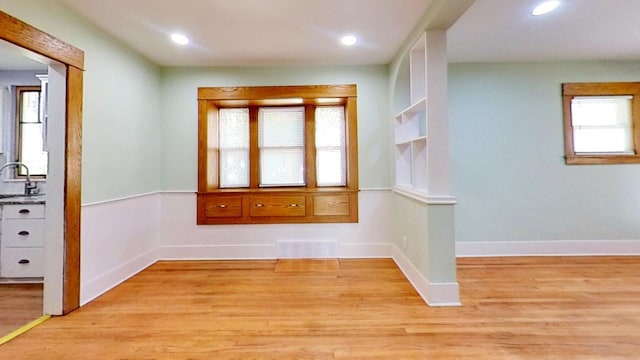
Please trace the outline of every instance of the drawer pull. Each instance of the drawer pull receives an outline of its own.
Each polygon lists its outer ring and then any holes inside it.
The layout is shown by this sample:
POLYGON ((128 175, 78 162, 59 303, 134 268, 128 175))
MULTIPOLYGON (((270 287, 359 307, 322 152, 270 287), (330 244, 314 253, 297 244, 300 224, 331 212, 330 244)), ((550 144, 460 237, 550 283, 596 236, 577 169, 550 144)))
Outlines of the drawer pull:
POLYGON ((293 203, 288 205, 290 206, 288 207, 292 208, 296 208, 300 206, 300 205, 293 203))
POLYGON ((29 214, 30 212, 30 210, 28 209, 22 209, 18 211, 21 214, 29 214))
POLYGON ((30 260, 26 259, 22 259, 17 262, 20 264, 29 264, 30 262, 30 260))
POLYGON ((227 208, 227 205, 225 204, 221 204, 217 206, 220 208, 227 208))
POLYGON ((24 230, 17 233, 19 234, 17 235, 26 236, 30 234, 29 231, 27 231, 24 230))
POLYGON ((264 207, 264 205, 260 203, 257 203, 255 206, 259 208, 264 207))

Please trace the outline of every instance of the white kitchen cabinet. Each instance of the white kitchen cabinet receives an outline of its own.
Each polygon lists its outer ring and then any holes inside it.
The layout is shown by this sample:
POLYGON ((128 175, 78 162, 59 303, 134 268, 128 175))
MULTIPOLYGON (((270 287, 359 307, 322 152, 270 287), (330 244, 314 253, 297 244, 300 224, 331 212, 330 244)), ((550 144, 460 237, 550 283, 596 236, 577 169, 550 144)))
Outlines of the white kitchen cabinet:
POLYGON ((0 278, 36 278, 43 277, 44 271, 44 204, 12 204, 2 206, 2 230, 0 240, 0 278))

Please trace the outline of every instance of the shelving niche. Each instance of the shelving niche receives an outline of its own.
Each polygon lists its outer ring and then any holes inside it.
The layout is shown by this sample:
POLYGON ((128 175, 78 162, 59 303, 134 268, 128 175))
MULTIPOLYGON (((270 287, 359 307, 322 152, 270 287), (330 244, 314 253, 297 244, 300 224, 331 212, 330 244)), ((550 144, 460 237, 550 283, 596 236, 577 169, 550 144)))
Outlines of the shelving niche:
POLYGON ((427 70, 426 66, 427 52, 426 36, 424 33, 411 48, 409 53, 410 105, 394 117, 395 176, 396 188, 426 196, 428 181, 427 153, 428 147, 427 120, 427 107, 428 100, 426 90, 427 70))

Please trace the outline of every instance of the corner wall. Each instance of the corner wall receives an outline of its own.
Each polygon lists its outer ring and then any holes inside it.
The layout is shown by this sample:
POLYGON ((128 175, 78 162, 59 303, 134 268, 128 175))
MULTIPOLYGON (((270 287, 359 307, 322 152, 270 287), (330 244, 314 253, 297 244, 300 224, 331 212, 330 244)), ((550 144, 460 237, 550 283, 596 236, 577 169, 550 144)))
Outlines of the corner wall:
POLYGON ((551 63, 490 63, 450 64, 450 111, 454 189, 459 201, 455 215, 458 256, 640 254, 640 192, 636 189, 640 176, 640 164, 604 165, 565 165, 561 91, 562 82, 637 81, 640 77, 640 62, 577 62, 551 63))

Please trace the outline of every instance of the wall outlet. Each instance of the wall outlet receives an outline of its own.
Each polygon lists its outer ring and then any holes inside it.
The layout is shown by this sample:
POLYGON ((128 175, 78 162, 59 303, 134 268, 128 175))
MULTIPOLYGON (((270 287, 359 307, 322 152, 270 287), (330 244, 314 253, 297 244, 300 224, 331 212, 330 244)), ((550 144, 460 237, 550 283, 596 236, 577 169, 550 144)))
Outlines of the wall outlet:
POLYGON ((405 236, 404 235, 401 239, 401 245, 403 249, 406 249, 407 247, 407 237, 405 236))

